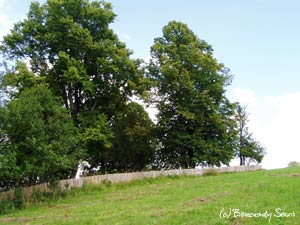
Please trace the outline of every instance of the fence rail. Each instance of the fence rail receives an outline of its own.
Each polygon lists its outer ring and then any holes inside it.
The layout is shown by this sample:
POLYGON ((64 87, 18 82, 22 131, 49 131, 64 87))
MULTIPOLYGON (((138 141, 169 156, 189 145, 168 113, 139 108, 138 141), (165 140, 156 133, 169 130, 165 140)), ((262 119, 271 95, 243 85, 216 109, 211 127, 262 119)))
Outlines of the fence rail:
MULTIPOLYGON (((112 183, 117 183, 128 182, 145 178, 153 178, 161 176, 176 175, 186 175, 201 176, 201 175, 211 169, 201 169, 178 169, 172 170, 152 171, 144 172, 122 173, 110 174, 93 176, 62 180, 59 181, 59 186, 63 189, 67 189, 73 187, 81 187, 85 184, 100 184, 105 181, 108 181, 112 183)), ((245 166, 225 167, 216 168, 214 169, 220 173, 229 172, 239 172, 254 171, 262 169, 261 165, 253 165, 249 166, 245 166)), ((24 187, 25 198, 29 198, 35 190, 42 192, 49 192, 49 183, 44 183, 36 185, 29 187, 24 187)), ((0 193, 0 199, 6 196, 13 199, 13 190, 11 190, 6 192, 0 193)))

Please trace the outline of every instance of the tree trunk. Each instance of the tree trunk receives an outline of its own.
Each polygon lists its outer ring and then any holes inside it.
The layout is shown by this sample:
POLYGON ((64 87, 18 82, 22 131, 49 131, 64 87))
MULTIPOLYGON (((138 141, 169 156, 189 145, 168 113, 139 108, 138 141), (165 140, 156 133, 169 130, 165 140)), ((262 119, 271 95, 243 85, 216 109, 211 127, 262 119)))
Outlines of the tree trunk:
POLYGON ((244 156, 240 156, 240 164, 241 166, 245 165, 245 157, 244 156))

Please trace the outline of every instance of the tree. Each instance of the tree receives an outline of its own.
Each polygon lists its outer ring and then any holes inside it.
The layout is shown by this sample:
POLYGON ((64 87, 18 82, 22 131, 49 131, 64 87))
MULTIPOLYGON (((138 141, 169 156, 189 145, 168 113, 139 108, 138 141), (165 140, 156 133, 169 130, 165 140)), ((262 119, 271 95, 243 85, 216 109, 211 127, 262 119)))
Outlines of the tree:
POLYGON ((13 181, 14 185, 27 184, 31 185, 40 182, 44 182, 71 177, 76 171, 78 161, 82 156, 78 138, 78 132, 69 115, 68 110, 62 107, 62 101, 53 95, 46 85, 41 84, 23 91, 18 98, 12 100, 8 103, 6 108, 0 108, 3 113, 0 119, 2 137, 0 145, 0 176, 3 185, 13 181))
POLYGON ((155 39, 154 44, 151 49, 151 55, 152 59, 148 68, 148 76, 156 82, 154 89, 157 93, 156 103, 159 110, 158 119, 158 132, 161 148, 158 154, 164 159, 166 166, 173 167, 193 167, 197 164, 208 165, 215 165, 228 164, 233 155, 233 148, 235 137, 235 133, 234 129, 235 123, 232 118, 234 105, 229 102, 224 95, 225 91, 224 87, 230 83, 231 77, 228 70, 213 57, 213 48, 204 41, 199 39, 185 24, 171 20, 163 29, 163 36, 155 39))
POLYGON ((115 15, 110 4, 102 1, 74 0, 48 0, 46 4, 41 5, 37 2, 32 2, 27 18, 21 22, 17 23, 8 35, 4 39, 0 48, 7 58, 21 60, 30 59, 31 69, 36 76, 44 77, 54 95, 59 96, 63 99, 66 108, 70 109, 73 120, 79 125, 78 116, 85 112, 97 112, 104 113, 109 120, 114 117, 114 112, 120 111, 134 91, 141 78, 141 74, 137 70, 137 63, 130 58, 130 52, 109 27, 110 23, 114 22, 115 15))
POLYGON ((126 48, 125 44, 119 41, 117 36, 108 26, 114 21, 115 16, 109 3, 102 1, 76 0, 49 0, 44 5, 34 1, 31 5, 27 18, 16 24, 9 34, 4 37, 0 50, 4 56, 11 60, 30 61, 30 68, 29 72, 21 65, 17 65, 16 69, 6 76, 11 85, 14 81, 17 92, 11 94, 15 97, 25 89, 42 83, 46 83, 54 95, 61 98, 66 109, 68 109, 75 124, 80 130, 82 143, 86 145, 87 158, 93 161, 92 165, 102 164, 108 153, 114 133, 111 126, 114 122, 116 115, 125 109, 130 96, 142 91, 139 84, 143 82, 142 74, 138 69, 139 61, 130 59, 131 52, 126 48), (24 72, 19 76, 20 68, 24 72))
POLYGON ((118 114, 114 124, 115 136, 112 147, 111 152, 112 150, 112 164, 114 169, 125 171, 134 171, 143 169, 152 162, 155 148, 154 124, 149 117, 147 113, 142 106, 134 102, 132 102, 127 105, 126 109, 118 114))
POLYGON ((236 115, 235 115, 238 126, 238 134, 239 138, 236 155, 240 160, 240 165, 250 164, 251 162, 255 162, 260 163, 265 155, 265 151, 261 144, 252 137, 252 133, 250 133, 247 124, 249 120, 248 115, 246 111, 246 107, 244 107, 238 104, 237 108, 236 109, 236 115))

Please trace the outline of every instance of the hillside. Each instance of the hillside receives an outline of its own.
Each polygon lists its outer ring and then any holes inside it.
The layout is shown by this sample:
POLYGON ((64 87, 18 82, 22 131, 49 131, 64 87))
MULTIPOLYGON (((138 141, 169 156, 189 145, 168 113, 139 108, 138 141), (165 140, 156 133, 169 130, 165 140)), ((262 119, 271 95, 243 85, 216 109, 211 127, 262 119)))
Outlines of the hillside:
POLYGON ((0 224, 220 224, 300 224, 300 201, 299 197, 300 177, 300 167, 293 167, 284 169, 268 171, 264 170, 253 172, 221 174, 217 176, 195 177, 178 177, 174 176, 136 181, 129 184, 90 186, 69 192, 67 197, 51 203, 45 203, 41 205, 5 215, 0 216, 0 224))

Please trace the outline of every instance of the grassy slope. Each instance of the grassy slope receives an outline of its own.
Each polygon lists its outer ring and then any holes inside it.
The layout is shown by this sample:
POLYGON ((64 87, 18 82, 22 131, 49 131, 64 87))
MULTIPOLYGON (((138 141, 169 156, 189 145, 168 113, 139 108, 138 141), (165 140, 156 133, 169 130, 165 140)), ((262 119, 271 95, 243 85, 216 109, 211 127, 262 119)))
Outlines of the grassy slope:
POLYGON ((177 177, 159 178, 135 182, 128 184, 107 186, 89 187, 69 193, 69 197, 50 204, 46 204, 30 208, 0 217, 0 224, 300 224, 300 167, 268 171, 262 171, 231 174, 224 174, 212 177, 177 177), (287 212, 295 212, 296 216, 289 218, 272 218, 271 223, 265 218, 235 218, 231 216, 227 219, 220 218, 220 212, 224 207, 227 211, 231 208, 237 208, 245 212, 263 212, 267 210, 275 214, 275 209, 280 208, 287 212))

